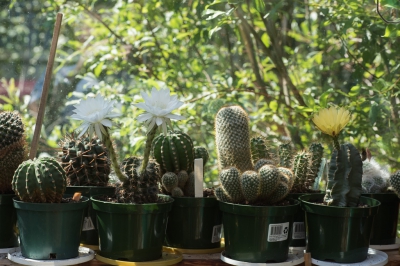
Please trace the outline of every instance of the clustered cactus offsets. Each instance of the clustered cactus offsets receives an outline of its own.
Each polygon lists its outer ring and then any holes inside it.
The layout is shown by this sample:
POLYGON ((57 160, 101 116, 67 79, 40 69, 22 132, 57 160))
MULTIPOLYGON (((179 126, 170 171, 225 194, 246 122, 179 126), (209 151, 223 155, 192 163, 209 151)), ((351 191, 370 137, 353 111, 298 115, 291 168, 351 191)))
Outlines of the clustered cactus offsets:
POLYGON ((15 171, 18 167, 27 157, 26 143, 25 139, 24 128, 21 118, 17 112, 10 112, 6 111, 0 113, 0 179, 0 194, 8 194, 13 193, 11 184, 13 177, 15 171))
POLYGON ((372 159, 367 159, 363 161, 363 165, 362 186, 362 193, 382 193, 386 192, 389 186, 389 179, 390 175, 388 171, 384 169, 376 162, 374 158, 370 158, 372 159))
POLYGON ((167 194, 170 194, 174 197, 181 197, 183 196, 194 197, 194 159, 199 158, 203 158, 203 166, 207 163, 209 156, 208 152, 204 147, 198 146, 194 147, 192 139, 185 133, 177 131, 171 131, 166 136, 162 133, 153 140, 152 151, 155 159, 160 165, 162 190, 167 194))
POLYGON ((264 143, 262 139, 258 138, 250 140, 249 121, 247 113, 239 106, 223 107, 217 114, 215 119, 216 141, 220 171, 219 177, 221 185, 215 189, 215 194, 218 199, 225 202, 260 205, 265 205, 274 204, 284 199, 289 192, 294 182, 294 176, 292 172, 289 168, 281 167, 274 165, 274 161, 264 143))
POLYGON ((59 144, 62 149, 62 151, 58 153, 59 160, 65 171, 67 176, 67 184, 70 186, 107 186, 109 179, 109 175, 111 170, 110 163, 107 152, 103 144, 96 138, 90 140, 86 137, 82 138, 75 138, 74 134, 66 136, 59 144))

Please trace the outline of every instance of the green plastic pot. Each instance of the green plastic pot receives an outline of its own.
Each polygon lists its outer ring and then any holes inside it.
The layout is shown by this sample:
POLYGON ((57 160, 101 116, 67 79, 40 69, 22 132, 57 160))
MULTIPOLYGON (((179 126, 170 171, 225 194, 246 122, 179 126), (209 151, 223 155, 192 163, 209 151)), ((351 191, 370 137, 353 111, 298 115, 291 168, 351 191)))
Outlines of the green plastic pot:
POLYGON ((312 258, 325 261, 332 261, 338 263, 354 263, 364 261, 367 257, 369 245, 370 234, 372 229, 373 219, 377 212, 380 204, 377 200, 365 197, 360 197, 360 203, 369 206, 364 208, 356 207, 343 207, 329 206, 318 204, 318 202, 322 202, 324 194, 309 195, 299 197, 302 207, 306 213, 306 226, 308 242, 307 245, 307 251, 311 253, 312 258))
MULTIPOLYGON (((78 257, 79 253, 78 250, 79 246, 81 229, 84 215, 84 211, 87 206, 89 199, 85 197, 82 198, 82 202, 70 203, 29 203, 20 201, 17 197, 13 199, 17 214, 17 221, 21 245, 21 251, 23 256, 30 259, 47 260, 60 260, 78 257)), ((73 195, 65 195, 64 197, 71 196, 73 195)))
MULTIPOLYGON (((98 231, 96 226, 96 217, 95 210, 94 212, 90 199, 84 214, 84 224, 82 228, 81 237, 80 243, 87 245, 92 245, 97 246, 99 243, 98 231), (93 227, 89 226, 85 226, 86 225, 93 225, 93 227)), ((93 196, 102 194, 111 196, 115 194, 115 187, 107 187, 85 186, 71 186, 66 188, 66 194, 73 194, 77 192, 83 193, 81 195, 89 198, 89 199, 93 196)))
POLYGON ((396 243, 397 229, 397 225, 399 209, 399 200, 398 196, 394 193, 374 193, 372 194, 361 194, 363 196, 371 198, 378 200, 381 204, 378 211, 374 219, 371 235, 370 241, 370 245, 390 245, 396 243))
POLYGON ((99 254, 104 257, 116 260, 133 261, 137 262, 144 261, 150 261, 158 259, 162 256, 162 248, 165 237, 168 215, 171 209, 174 200, 168 196, 164 195, 158 196, 170 201, 163 203, 139 204, 127 204, 106 202, 99 199, 102 198, 98 195, 92 197, 92 202, 93 208, 96 212, 99 237, 99 254))
POLYGON ((0 218, 1 216, 0 223, 0 249, 7 248, 18 247, 18 240, 17 235, 15 231, 16 223, 16 213, 15 209, 13 205, 13 197, 15 197, 15 194, 0 194, 0 218))
POLYGON ((282 262, 288 259, 289 242, 291 231, 290 225, 293 221, 293 217, 298 210, 299 202, 295 200, 291 200, 292 205, 284 206, 252 206, 228 203, 219 201, 219 205, 223 215, 223 223, 225 243, 225 256, 231 259, 244 262, 259 263, 282 262))
POLYGON ((165 244, 170 247, 186 249, 211 249, 220 247, 220 237, 219 239, 222 223, 222 215, 220 211, 218 201, 213 197, 204 198, 182 197, 173 197, 174 201, 169 216, 166 233, 165 244))

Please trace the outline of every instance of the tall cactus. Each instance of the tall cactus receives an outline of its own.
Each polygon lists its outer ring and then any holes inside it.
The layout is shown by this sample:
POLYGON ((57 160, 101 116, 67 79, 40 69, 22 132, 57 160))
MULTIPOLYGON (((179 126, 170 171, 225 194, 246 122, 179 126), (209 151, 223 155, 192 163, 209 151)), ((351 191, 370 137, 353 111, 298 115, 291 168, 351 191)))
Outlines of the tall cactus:
POLYGON ((66 188, 66 175, 64 170, 55 158, 48 157, 44 157, 37 159, 24 161, 16 170, 12 181, 12 188, 21 200, 25 202, 42 203, 60 203, 66 188))
POLYGON ((400 169, 390 176, 389 181, 390 185, 396 194, 400 197, 400 169))
POLYGON ((189 172, 193 171, 194 153, 194 146, 192 141, 190 137, 186 134, 182 132, 172 131, 166 136, 162 133, 153 140, 152 148, 154 157, 159 164, 161 169, 162 173, 168 172, 172 172, 177 173, 182 170, 189 172))
POLYGON ((293 186, 293 190, 297 192, 302 192, 308 190, 310 184, 309 179, 309 172, 311 155, 305 151, 302 151, 294 156, 293 165, 293 172, 295 176, 295 182, 293 186))
POLYGON ((281 167, 292 168, 292 164, 293 150, 290 142, 286 143, 284 143, 279 145, 278 152, 280 163, 279 163, 281 167))
POLYGON ((232 106, 221 108, 218 112, 215 119, 216 142, 219 166, 220 170, 229 167, 236 167, 241 173, 249 170, 253 170, 253 165, 251 157, 249 123, 247 114, 240 106, 232 106))
POLYGON ((321 165, 321 163, 323 157, 324 149, 321 143, 312 143, 309 148, 309 152, 311 155, 311 159, 309 171, 309 177, 314 181, 317 176, 321 165))
POLYGON ((0 115, 0 181, 0 194, 8 194, 12 193, 12 188, 11 184, 13 177, 15 171, 22 162, 27 159, 26 144, 25 140, 24 127, 21 118, 17 112, 1 112, 0 115))
POLYGON ((350 143, 340 145, 340 150, 334 149, 331 159, 330 164, 327 187, 324 202, 329 205, 345 207, 357 207, 362 190, 361 184, 363 171, 362 168, 362 162, 360 154, 356 148, 350 143))

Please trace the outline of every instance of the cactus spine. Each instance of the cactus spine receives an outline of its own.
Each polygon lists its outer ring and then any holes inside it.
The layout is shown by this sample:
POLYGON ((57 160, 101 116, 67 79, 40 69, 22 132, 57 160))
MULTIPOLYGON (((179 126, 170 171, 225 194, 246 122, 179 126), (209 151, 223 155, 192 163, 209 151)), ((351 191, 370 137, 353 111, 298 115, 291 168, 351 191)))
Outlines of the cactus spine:
POLYGON ((369 160, 367 159, 363 161, 363 166, 362 187, 363 193, 381 193, 386 192, 390 184, 389 180, 390 174, 386 170, 382 169, 380 165, 372 158, 369 160))
POLYGON ((205 148, 201 146, 195 146, 194 149, 194 157, 195 159, 202 158, 203 160, 203 166, 205 166, 209 159, 209 154, 206 148, 205 148))
POLYGON ((225 107, 219 110, 215 119, 216 142, 219 166, 220 170, 229 167, 236 167, 241 173, 249 170, 253 170, 253 165, 251 155, 249 129, 249 120, 246 112, 240 106, 231 106, 229 107, 225 107))
POLYGON ((66 176, 65 172, 56 159, 49 157, 44 157, 39 159, 25 161, 16 169, 12 182, 12 188, 21 200, 25 202, 42 203, 60 203, 66 188, 66 176))
POLYGON ((253 164, 255 164, 261 159, 265 159, 272 160, 272 158, 269 151, 264 139, 265 138, 259 137, 255 137, 251 139, 251 154, 252 156, 253 164))
POLYGON ((321 164, 321 163, 323 156, 324 149, 321 143, 312 143, 309 148, 309 153, 311 154, 310 171, 310 177, 313 181, 317 177, 321 164))
POLYGON ((309 164, 311 157, 311 155, 304 151, 301 152, 295 155, 293 162, 293 172, 295 176, 295 182, 293 188, 293 190, 300 191, 304 191, 308 189, 309 187, 309 164))
POLYGON ((17 112, 1 112, 0 115, 0 185, 0 194, 9 194, 13 193, 11 184, 13 177, 15 171, 22 162, 27 158, 25 136, 24 131, 24 127, 21 118, 17 112))
POLYGON ((283 167, 291 169, 292 167, 292 162, 293 152, 292 147, 290 142, 286 143, 284 143, 280 145, 279 146, 278 153, 280 161, 279 163, 281 167, 283 167))
POLYGON ((341 144, 340 150, 334 149, 331 159, 330 164, 327 187, 324 202, 329 205, 345 207, 357 207, 362 190, 361 184, 363 171, 362 168, 362 162, 360 154, 356 148, 351 143, 341 144))
POLYGON ((400 170, 399 170, 395 172, 395 173, 390 176, 389 181, 390 185, 396 194, 400 197, 400 170))

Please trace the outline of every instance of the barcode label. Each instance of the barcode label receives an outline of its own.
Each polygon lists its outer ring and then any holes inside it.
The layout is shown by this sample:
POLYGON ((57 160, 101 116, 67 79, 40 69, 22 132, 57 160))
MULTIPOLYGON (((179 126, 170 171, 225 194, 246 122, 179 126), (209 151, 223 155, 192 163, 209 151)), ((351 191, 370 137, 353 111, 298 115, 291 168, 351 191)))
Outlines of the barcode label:
POLYGON ((213 227, 213 230, 211 242, 214 243, 219 242, 221 239, 221 235, 222 225, 217 225, 213 227))
POLYGON ((271 224, 269 225, 268 236, 268 242, 276 242, 283 241, 288 239, 289 229, 289 222, 285 222, 287 223, 275 224, 271 224))
POLYGON ((90 217, 85 217, 84 220, 83 224, 82 231, 86 231, 93 230, 95 229, 94 225, 90 217))
POLYGON ((304 222, 294 222, 293 225, 292 235, 292 239, 305 239, 305 227, 304 222))

